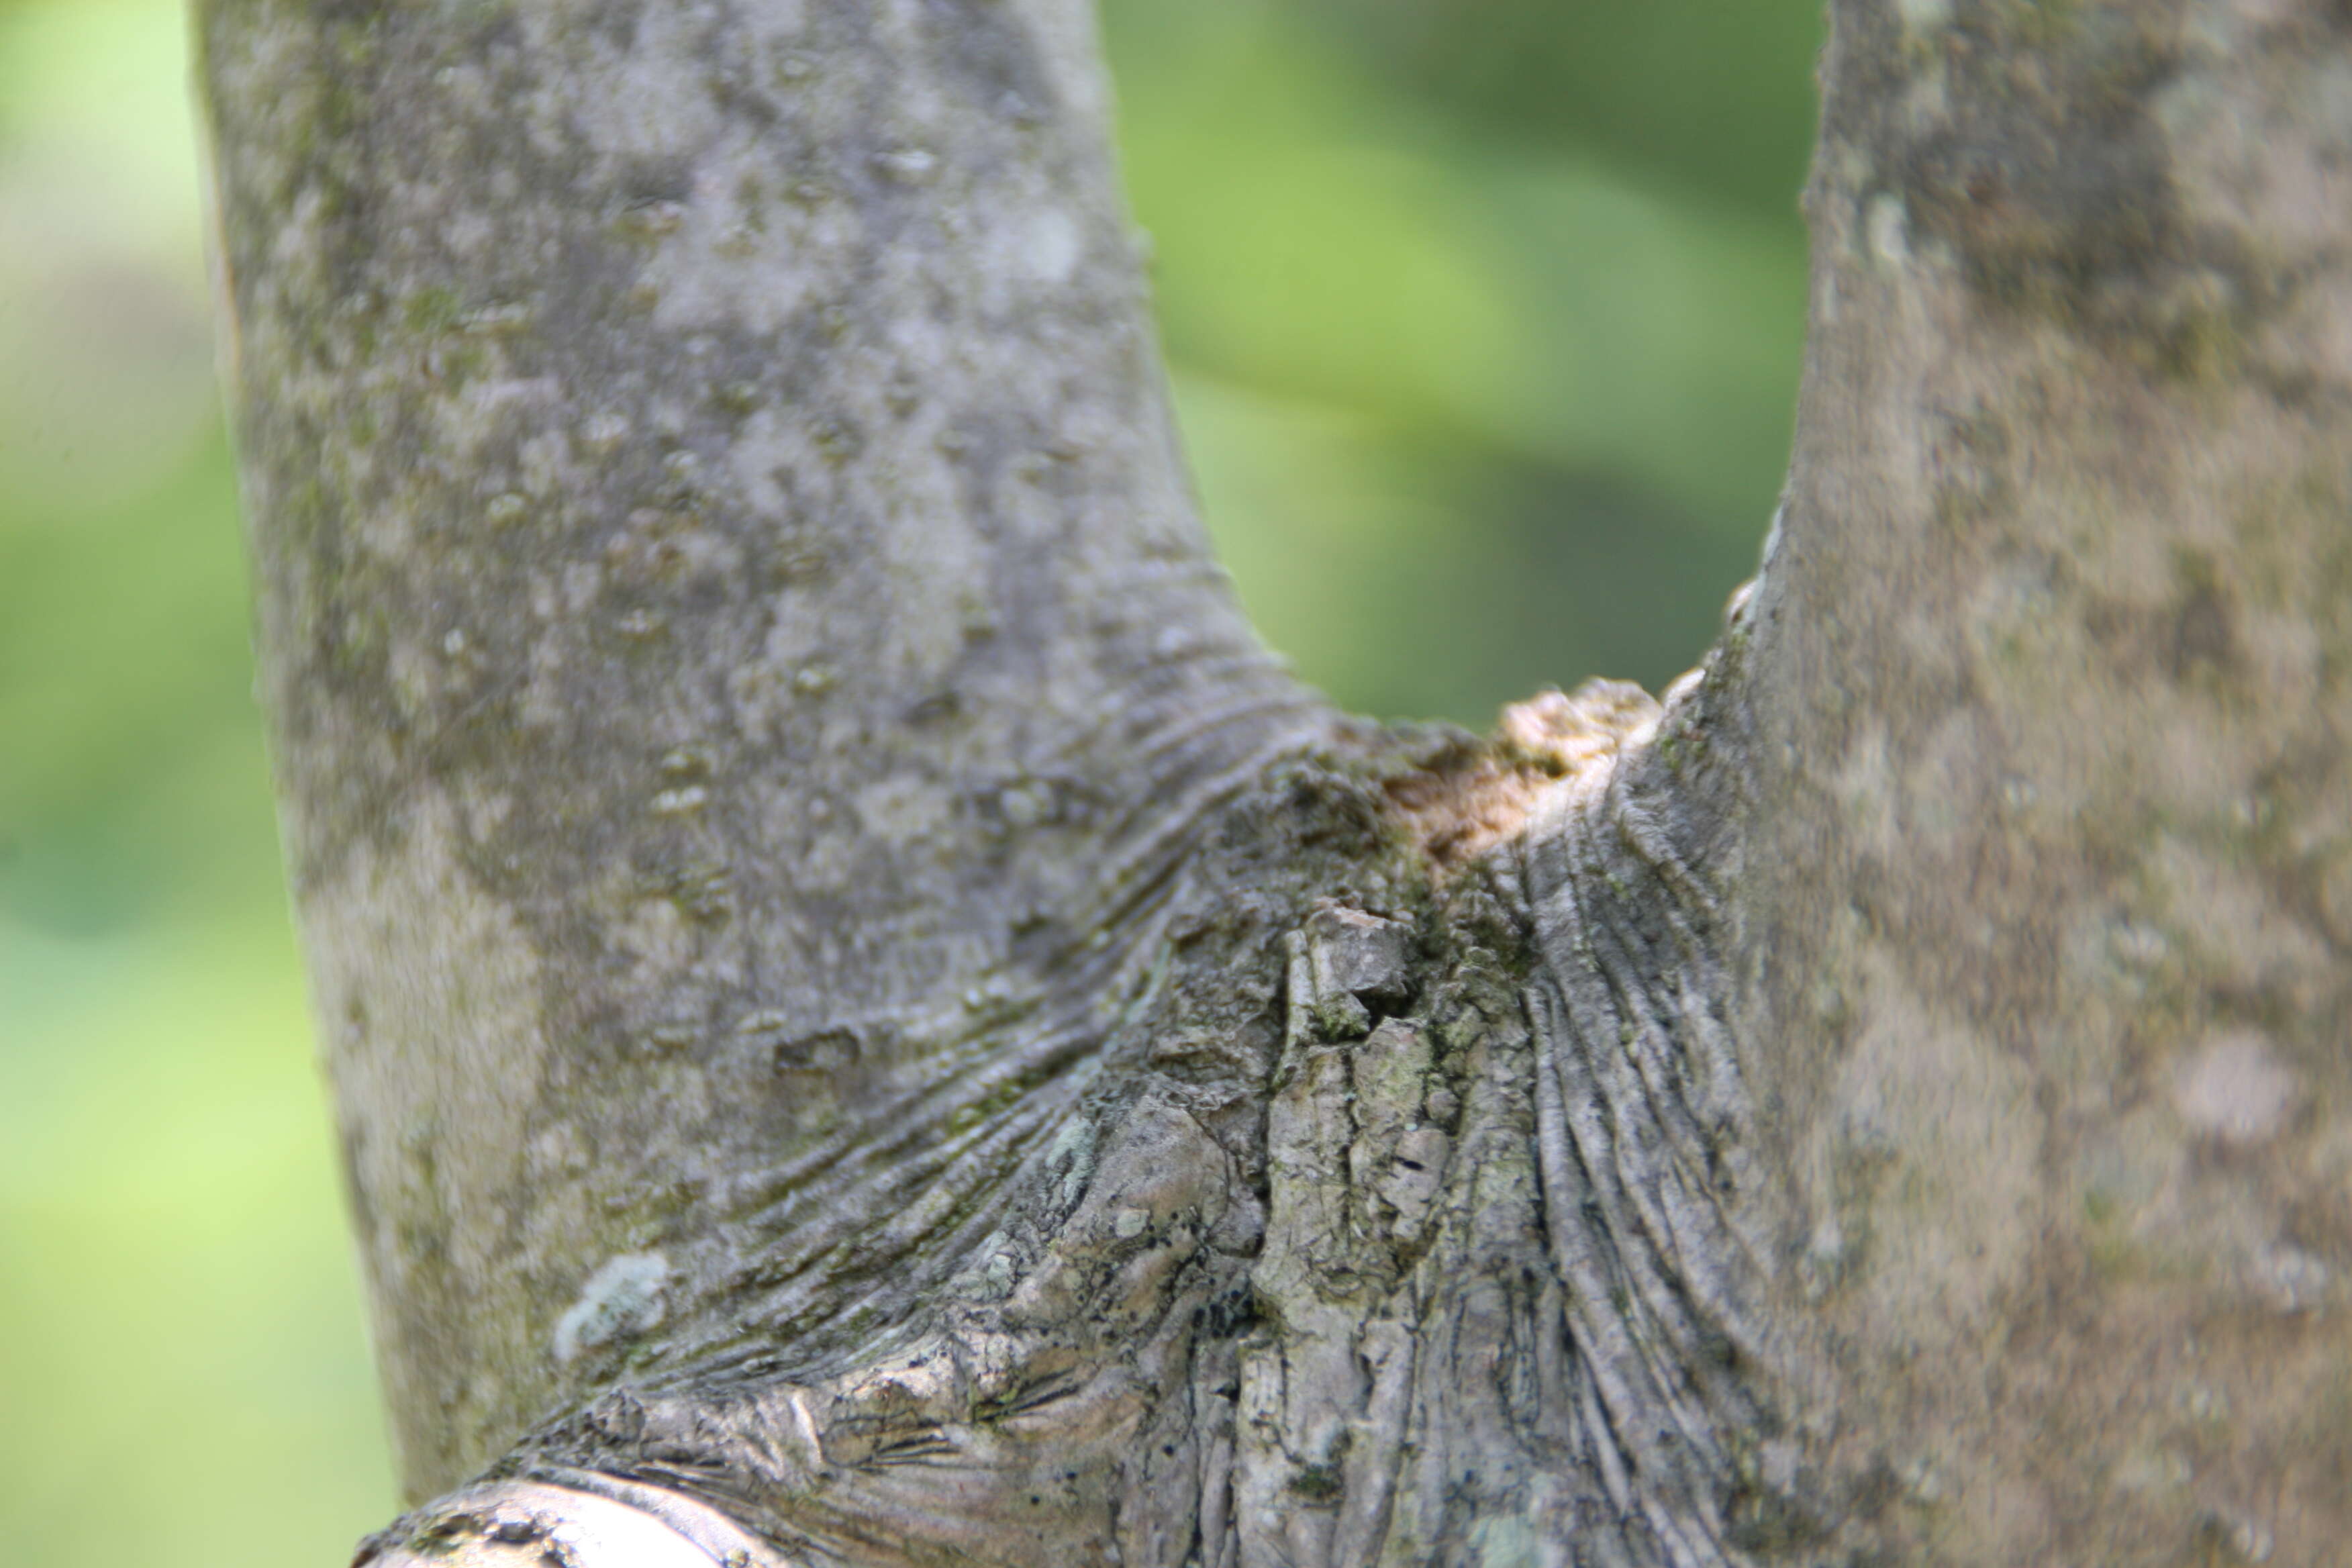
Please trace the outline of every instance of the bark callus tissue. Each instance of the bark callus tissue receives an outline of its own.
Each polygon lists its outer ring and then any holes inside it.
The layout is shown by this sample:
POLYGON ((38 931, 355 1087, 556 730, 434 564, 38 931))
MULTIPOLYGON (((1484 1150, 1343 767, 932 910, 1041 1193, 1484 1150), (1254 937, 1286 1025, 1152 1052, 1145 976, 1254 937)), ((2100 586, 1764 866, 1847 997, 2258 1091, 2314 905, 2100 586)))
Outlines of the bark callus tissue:
MULTIPOLYGON (((1363 731, 1347 749, 1287 762, 1221 812, 1171 892, 1163 947, 1108 1038, 1099 1081, 935 1306, 877 1338, 887 1349, 830 1375, 696 1369, 614 1389, 531 1433, 478 1491, 432 1504, 376 1541, 377 1553, 491 1550, 549 1488, 593 1484, 599 1498, 666 1499, 691 1522, 711 1506, 793 1562, 1102 1560, 1179 1563, 1423 1562, 1463 1540, 1618 1539, 1629 1561, 1722 1561, 1769 1479, 1745 1438, 1764 1408, 1761 1361, 1710 1157, 1741 1116, 1736 1068, 1696 1059, 1690 1035, 1709 914, 1652 795, 1617 772, 1659 721, 1637 689, 1602 686, 1515 710, 1511 744, 1363 731), (1684 878, 1671 930, 1640 931, 1628 918, 1666 875, 1684 878), (1591 816, 1555 861, 1524 853, 1526 826, 1591 816), (1639 1060, 1584 1061, 1586 1036, 1632 1043, 1639 1060), (1623 904, 1567 890, 1583 858, 1623 904), (1547 946, 1591 977, 1566 990, 1549 978, 1547 946)), ((1774 1497, 1773 1519, 1802 1519, 1798 1499, 1774 1497)))

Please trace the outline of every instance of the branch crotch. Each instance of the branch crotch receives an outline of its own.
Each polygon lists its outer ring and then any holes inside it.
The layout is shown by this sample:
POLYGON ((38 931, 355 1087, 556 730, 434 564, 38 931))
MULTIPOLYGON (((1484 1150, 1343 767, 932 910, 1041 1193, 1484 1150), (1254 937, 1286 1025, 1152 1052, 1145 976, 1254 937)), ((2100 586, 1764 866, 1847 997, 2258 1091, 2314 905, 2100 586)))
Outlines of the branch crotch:
MULTIPOLYGON (((1762 1263, 1734 1221, 1748 1102, 1723 1022, 1713 895, 1684 849, 1691 820, 1652 743, 1660 710, 1633 687, 1600 686, 1516 710, 1503 746, 1367 744, 1368 759, 1288 763, 1232 811, 1175 891, 1158 975, 1103 1048, 1096 1086, 944 1299, 835 1376, 761 1379, 724 1367, 656 1389, 618 1389, 540 1432, 501 1468, 516 1482, 576 1484, 582 1473, 719 1509, 796 1564, 1117 1563, 1161 1568, 1326 1568, 1485 1562, 1566 1545, 1578 1562, 1712 1568, 1815 1530, 1795 1500, 1765 1384, 1780 1359, 1759 1323, 1762 1263), (1477 823, 1486 846, 1455 855, 1462 823, 1477 823)), ((412 1543, 439 1528, 430 1509, 403 1528, 412 1543)))

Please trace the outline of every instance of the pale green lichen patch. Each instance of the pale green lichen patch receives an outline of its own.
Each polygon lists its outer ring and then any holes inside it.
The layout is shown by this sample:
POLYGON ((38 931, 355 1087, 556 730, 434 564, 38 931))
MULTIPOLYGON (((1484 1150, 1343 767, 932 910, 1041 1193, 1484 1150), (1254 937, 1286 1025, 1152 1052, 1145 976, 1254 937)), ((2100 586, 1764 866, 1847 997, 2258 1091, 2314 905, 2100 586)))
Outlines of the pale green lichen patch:
POLYGON ((1860 1279, 1870 1315, 1928 1349, 1963 1342, 1981 1325, 2024 1265, 2046 1222, 2034 1163, 2044 1129, 2023 1067, 1996 1041, 1901 987, 1891 976, 1867 979, 1873 961, 1865 956, 1856 983, 1870 997, 1867 1020, 1847 1055, 1820 1128, 1825 1144, 1812 1164, 1843 1177, 1817 1202, 1847 1207, 1838 1217, 1844 1268, 1853 1269, 1852 1249, 1865 1237, 1871 1253, 1860 1279), (1956 1189, 1975 1194, 1963 1210, 1947 1209, 1942 1195, 1956 1189))
POLYGON ((2303 1094, 2301 1082, 2259 1031, 2238 1028, 2209 1038, 2177 1068, 2171 1100, 2195 1135, 2238 1147, 2258 1146, 2281 1132, 2303 1094))
MULTIPOLYGON (((530 1386, 504 1359, 481 1362, 462 1380, 400 1352, 440 1320, 521 1323, 531 1309, 511 1235, 476 1194, 512 1200, 520 1177, 530 1096, 509 1074, 515 1062, 540 1063, 548 1048, 537 1002, 542 955, 507 903, 483 891, 464 862, 454 807, 437 796, 415 803, 398 855, 359 849, 308 906, 302 930, 314 979, 327 1072, 346 1105, 369 1108, 365 1121, 345 1122, 346 1152, 369 1225, 361 1247, 383 1303, 399 1302, 397 1318, 377 1323, 396 1410, 411 1412, 397 1432, 404 1452, 420 1457, 435 1446, 416 1424, 454 1402, 475 1422, 515 1421, 520 1390, 530 1386), (447 942, 464 947, 475 960, 460 973, 433 958, 447 942)), ((540 1249, 564 1243, 532 1227, 523 1233, 524 1256, 533 1264, 551 1261, 540 1249)))
POLYGON ((550 1351, 558 1363, 569 1363, 583 1353, 601 1350, 657 1327, 664 1314, 663 1289, 672 1271, 668 1259, 658 1252, 618 1255, 607 1260, 583 1284, 578 1296, 555 1322, 550 1351))

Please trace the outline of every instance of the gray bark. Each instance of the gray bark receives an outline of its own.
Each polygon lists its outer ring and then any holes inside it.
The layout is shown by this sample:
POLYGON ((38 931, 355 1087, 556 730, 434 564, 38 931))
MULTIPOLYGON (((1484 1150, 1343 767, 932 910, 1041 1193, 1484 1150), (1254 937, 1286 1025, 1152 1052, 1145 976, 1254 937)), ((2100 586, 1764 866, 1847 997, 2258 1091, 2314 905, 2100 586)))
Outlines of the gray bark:
POLYGON ((2329 6, 1839 3, 1815 177, 1813 323, 1791 482, 1765 564, 1703 668, 1656 701, 1606 682, 1514 708, 1493 740, 1351 724, 1280 675, 1243 626, 1189 512, 1108 152, 1106 95, 1081 0, 369 5, 211 0, 200 8, 246 480, 288 843, 411 1514, 363 1549, 378 1561, 1179 1563, 2319 1561, 2352 1531, 2352 695, 2351 47, 2329 6))
POLYGON ((1882 1532, 1927 1561, 2328 1562, 2352 1539, 2352 43, 2339 5, 2168 4, 2080 7, 1839 5, 1825 68, 1825 128, 1807 202, 1816 249, 1807 370, 1780 548, 1755 595, 1753 820, 1740 881, 1738 1035, 1768 1053, 1779 1113, 1766 1159, 1795 1182, 1803 1238, 1790 1259, 1841 1397, 1840 1432, 1819 1450, 1836 1473, 1894 1482, 1882 1532))

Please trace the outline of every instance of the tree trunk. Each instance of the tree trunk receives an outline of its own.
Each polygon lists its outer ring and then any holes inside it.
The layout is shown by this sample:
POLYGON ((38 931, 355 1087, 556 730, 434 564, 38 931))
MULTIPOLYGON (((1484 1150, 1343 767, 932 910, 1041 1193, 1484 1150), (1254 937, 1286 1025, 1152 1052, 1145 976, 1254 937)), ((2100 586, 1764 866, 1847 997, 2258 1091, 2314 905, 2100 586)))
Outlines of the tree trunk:
POLYGON ((743 0, 740 5, 207 0, 200 7, 246 483, 288 844, 405 1488, 422 1506, 362 1549, 374 1562, 1273 1564, 2324 1561, 2352 1531, 2352 43, 2334 5, 1838 0, 1825 70, 1811 331, 1792 477, 1764 564, 1705 666, 1656 701, 1608 682, 1516 707, 1490 742, 1333 716, 1257 649, 1205 552, 1173 453, 1086 0, 743 0))

